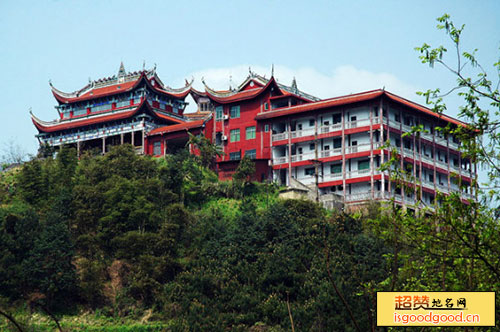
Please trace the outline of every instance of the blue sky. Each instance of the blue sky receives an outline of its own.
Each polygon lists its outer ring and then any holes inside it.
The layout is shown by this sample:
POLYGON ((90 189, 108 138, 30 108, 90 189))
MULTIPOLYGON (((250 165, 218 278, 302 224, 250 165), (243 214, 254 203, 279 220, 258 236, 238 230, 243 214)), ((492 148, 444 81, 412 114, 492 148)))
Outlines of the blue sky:
MULTIPOLYGON (((465 24, 464 49, 479 48, 479 60, 489 67, 498 59, 500 43, 500 1, 272 1, 32 1, 4 0, 0 3, 0 67, 3 77, 0 81, 2 126, 0 132, 0 152, 10 140, 15 140, 27 153, 35 153, 37 148, 36 131, 29 117, 29 107, 40 119, 51 120, 57 116, 48 83, 49 78, 58 89, 69 92, 80 89, 91 79, 115 75, 122 60, 127 70, 140 70, 145 60, 147 69, 157 63, 157 71, 165 84, 175 87, 183 85, 185 79, 195 78, 195 86, 199 87, 202 76, 214 88, 228 88, 230 74, 237 85, 246 75, 249 68, 269 77, 273 63, 276 77, 282 83, 289 84, 295 75, 300 89, 324 98, 381 87, 423 104, 414 91, 438 87, 451 87, 456 80, 441 69, 430 69, 420 63, 414 48, 425 42, 435 45, 448 43, 443 33, 436 30, 436 17, 448 12, 454 21, 465 24)), ((448 98, 449 115, 455 115, 460 102, 457 98, 448 98)))

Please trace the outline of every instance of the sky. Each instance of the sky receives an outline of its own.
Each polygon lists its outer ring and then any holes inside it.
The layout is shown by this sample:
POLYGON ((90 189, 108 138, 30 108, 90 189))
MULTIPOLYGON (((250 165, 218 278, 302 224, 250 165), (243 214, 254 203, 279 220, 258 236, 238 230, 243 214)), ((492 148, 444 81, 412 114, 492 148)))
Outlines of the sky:
MULTIPOLYGON (((255 72, 270 78, 272 65, 276 80, 288 85, 295 76, 299 89, 322 98, 326 98, 385 87, 385 89, 421 104, 426 102, 415 92, 439 87, 443 90, 452 87, 457 80, 442 68, 431 68, 421 63, 414 48, 423 44, 452 46, 443 32, 436 29, 436 18, 448 12, 455 23, 464 24, 463 50, 478 48, 478 59, 489 71, 500 55, 500 1, 445 1, 431 0, 409 1, 216 1, 130 1, 126 0, 80 1, 44 1, 0 0, 0 90, 1 102, 0 157, 13 142, 27 153, 35 154, 37 149, 36 130, 30 119, 29 110, 44 121, 57 118, 56 101, 50 92, 49 79, 58 90, 69 92, 78 90, 92 80, 115 75, 122 60, 128 72, 157 66, 157 73, 165 84, 175 88, 194 78, 194 86, 200 89, 202 77, 210 87, 226 90, 230 84, 237 85, 247 76, 249 67, 255 72)), ((456 96, 446 99, 449 115, 456 116, 461 102, 456 96)), ((189 99, 189 112, 194 110, 194 101, 189 99)), ((449 54, 451 64, 456 59, 449 54)))

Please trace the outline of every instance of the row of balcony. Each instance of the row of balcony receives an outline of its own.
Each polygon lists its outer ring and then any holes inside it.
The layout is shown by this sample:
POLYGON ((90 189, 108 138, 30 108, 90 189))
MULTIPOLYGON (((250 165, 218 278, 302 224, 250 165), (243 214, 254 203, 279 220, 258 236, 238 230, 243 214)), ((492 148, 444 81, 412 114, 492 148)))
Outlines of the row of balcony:
MULTIPOLYGON (((386 191, 383 192, 379 191, 374 192, 374 198, 370 192, 366 192, 351 194, 347 194, 343 200, 347 203, 349 202, 364 201, 375 199, 390 199, 394 197, 395 201, 402 202, 404 198, 399 194, 392 194, 386 191)), ((405 196, 404 199, 405 204, 410 205, 417 205, 417 200, 413 197, 409 197, 405 196)), ((419 200, 418 205, 419 208, 423 208, 425 207, 431 209, 429 210, 434 210, 433 204, 427 204, 419 200)), ((471 194, 467 193, 462 193, 461 195, 463 199, 467 199, 471 200, 475 198, 471 194)))
MULTIPOLYGON (((274 165, 287 164, 289 161, 293 163, 294 162, 317 159, 316 155, 314 151, 292 155, 290 159, 288 156, 275 157, 273 160, 274 165)), ((451 163, 446 163, 437 159, 435 160, 425 155, 420 155, 422 161, 432 165, 435 165, 443 169, 448 169, 448 166, 452 172, 459 174, 466 174, 470 175, 470 172, 462 168, 456 166, 451 163)), ((369 143, 346 147, 346 154, 349 154, 361 152, 370 151, 371 147, 370 143, 369 143)), ((322 150, 318 152, 318 158, 325 158, 342 155, 342 148, 336 148, 331 150, 322 150)), ((403 147, 404 155, 413 158, 414 156, 414 151, 403 147)), ((379 149, 382 145, 378 142, 373 144, 373 150, 379 149)), ((419 155, 415 154, 415 160, 419 160, 419 155)), ((401 152, 401 148, 395 148, 400 154, 401 152)))
MULTIPOLYGON (((446 139, 430 133, 421 132, 421 137, 429 141, 433 141, 443 146, 447 146, 447 141, 451 149, 458 150, 459 146, 451 139, 446 139)), ((291 139, 315 135, 315 128, 309 128, 307 129, 291 131, 290 134, 291 139)), ((349 121, 345 122, 345 129, 369 126, 370 124, 370 119, 361 119, 354 121, 349 121)), ((319 133, 322 134, 338 131, 342 129, 342 123, 335 123, 337 124, 324 125, 319 127, 319 133)), ((390 120, 388 125, 399 130, 401 128, 403 132, 408 132, 412 130, 412 127, 392 120, 390 120)), ((289 138, 288 132, 272 134, 272 141, 281 141, 289 138)), ((372 120, 372 124, 376 124, 380 123, 380 118, 375 116, 372 120)), ((383 122, 387 124, 387 120, 384 116, 383 122)))
MULTIPOLYGON (((294 162, 306 160, 311 160, 316 159, 316 155, 314 151, 312 151, 305 153, 292 155, 290 159, 288 156, 275 157, 272 162, 276 165, 285 164, 289 162, 294 162)), ((372 147, 370 143, 369 143, 346 147, 345 153, 349 154, 361 152, 370 151, 372 147)), ((335 148, 331 150, 322 150, 318 152, 318 158, 325 158, 342 155, 342 148, 335 148)), ((373 144, 373 150, 379 149, 381 146, 380 141, 373 144)))
MULTIPOLYGON (((421 132, 420 134, 422 138, 432 142, 433 141, 443 146, 447 146, 447 142, 449 143, 449 147, 453 149, 458 150, 459 145, 451 139, 447 140, 446 138, 440 137, 441 136, 430 134, 432 133, 421 132)), ((401 125, 401 128, 403 132, 408 132, 412 130, 412 126, 406 125, 393 120, 389 120, 389 126, 399 129, 401 125)), ((384 118, 384 123, 386 123, 386 121, 384 118)))
MULTIPOLYGON (((444 194, 448 194, 459 191, 459 187, 454 185, 450 188, 446 185, 438 183, 435 183, 422 179, 422 181, 417 181, 417 185, 421 185, 425 188, 432 190, 436 190, 444 194)), ((371 167, 366 169, 361 169, 350 171, 345 171, 345 180, 363 177, 370 176, 372 171, 371 167)), ((342 180, 344 175, 342 172, 337 172, 339 173, 320 174, 318 179, 321 183, 326 182, 342 180)), ((377 168, 373 168, 373 175, 386 174, 384 175, 388 178, 389 175, 387 171, 382 172, 377 168)), ((462 191, 463 198, 469 199, 473 198, 471 194, 462 191)), ((303 183, 305 179, 309 179, 315 175, 312 175, 297 179, 303 183)), ((408 190, 413 191, 413 188, 408 190)))
MULTIPOLYGON (((291 131, 290 135, 292 139, 295 138, 315 135, 315 128, 309 128, 307 129, 291 131)), ((370 125, 370 119, 364 119, 360 120, 345 122, 345 129, 361 127, 370 125)), ((338 131, 342 129, 342 124, 340 123, 333 124, 320 126, 319 131, 321 134, 333 132, 338 131)), ((288 132, 282 132, 284 133, 273 134, 272 139, 274 141, 278 141, 288 139, 288 132)), ((380 118, 374 118, 372 123, 377 125, 380 121, 380 118)))
MULTIPOLYGON (((415 150, 404 148, 403 149, 404 156, 410 157, 418 161, 420 156, 422 161, 432 165, 436 164, 435 165, 443 169, 448 169, 448 165, 452 172, 459 174, 463 174, 470 175, 470 171, 467 170, 454 165, 453 163, 447 163, 436 158, 435 160, 429 156, 427 156, 424 154, 418 154, 415 150)), ((396 150, 401 154, 401 148, 397 147, 396 146, 396 150)))

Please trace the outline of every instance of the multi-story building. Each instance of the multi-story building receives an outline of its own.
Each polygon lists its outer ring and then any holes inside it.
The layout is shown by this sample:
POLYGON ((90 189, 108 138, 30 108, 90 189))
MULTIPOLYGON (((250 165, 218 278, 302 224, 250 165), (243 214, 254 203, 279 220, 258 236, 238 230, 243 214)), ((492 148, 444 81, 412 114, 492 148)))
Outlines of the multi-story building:
POLYGON ((437 191, 446 194, 463 190, 463 198, 471 198, 472 191, 471 184, 475 175, 471 161, 461 156, 458 140, 450 135, 446 138, 436 127, 455 126, 466 126, 461 122, 445 115, 440 115, 422 106, 383 90, 375 90, 289 107, 280 108, 260 113, 255 118, 260 122, 272 126, 273 134, 271 139, 273 179, 283 184, 289 184, 293 178, 307 185, 313 184, 318 187, 321 194, 333 194, 346 203, 352 204, 363 203, 369 200, 384 200, 391 198, 403 205, 413 205, 418 201, 423 204, 433 206, 437 191), (401 182, 406 185, 396 185, 390 178, 396 168, 405 170, 407 175, 401 182), (382 172, 381 165, 387 162, 394 152, 398 161, 382 172), (412 127, 422 125, 423 131, 411 135, 412 127))
POLYGON ((435 113, 429 109, 384 90, 377 90, 322 100, 298 90, 295 78, 290 87, 280 83, 272 76, 268 79, 251 72, 239 87, 219 92, 205 85, 205 91, 197 91, 189 84, 178 90, 167 88, 153 71, 125 74, 122 66, 117 76, 92 83, 74 94, 64 94, 53 88, 54 95, 58 101, 59 121, 46 123, 32 117, 39 131, 39 141, 53 145, 74 144, 80 151, 83 141, 88 148, 101 143, 105 153, 107 144, 131 143, 139 147, 139 152, 159 156, 174 152, 188 143, 188 133, 203 134, 220 148, 222 156, 216 159, 216 169, 221 179, 230 179, 243 156, 249 156, 256 164, 255 180, 271 180, 287 186, 298 183, 314 189, 319 197, 328 197, 353 205, 392 198, 401 205, 419 204, 432 206, 438 193, 460 192, 464 199, 472 198, 472 185, 475 174, 471 161, 461 155, 459 141, 450 135, 446 137, 436 127, 467 125, 448 116, 435 113), (183 115, 184 99, 190 92, 198 106, 198 112, 183 115), (397 168, 406 170, 407 177, 397 185, 392 176, 397 168), (392 154, 398 161, 382 171, 381 167, 392 154), (420 125, 424 130, 418 133, 411 132, 414 125, 420 125))
POLYGON ((55 107, 58 113, 58 119, 50 122, 43 121, 32 115, 32 120, 39 132, 37 136, 40 143, 54 146, 71 145, 79 151, 98 147, 104 154, 109 146, 126 143, 134 145, 139 152, 143 152, 145 148, 145 133, 150 131, 156 127, 184 123, 183 111, 186 105, 185 98, 190 92, 190 83, 180 89, 172 89, 164 85, 157 75, 155 69, 129 73, 125 71, 122 63, 117 75, 89 82, 85 87, 72 93, 65 93, 58 90, 50 84, 54 96, 59 104, 55 107))

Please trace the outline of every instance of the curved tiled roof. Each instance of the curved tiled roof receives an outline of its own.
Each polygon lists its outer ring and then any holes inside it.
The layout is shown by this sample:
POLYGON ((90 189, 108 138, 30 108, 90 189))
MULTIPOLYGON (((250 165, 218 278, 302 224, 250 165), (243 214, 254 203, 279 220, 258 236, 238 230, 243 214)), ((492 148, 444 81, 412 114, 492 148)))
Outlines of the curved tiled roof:
POLYGON ((205 89, 204 93, 193 88, 191 88, 191 94, 196 101, 201 97, 206 97, 220 104, 223 104, 237 102, 254 98, 258 96, 272 86, 276 87, 278 92, 285 96, 294 96, 307 102, 316 101, 320 100, 320 99, 293 88, 286 86, 277 82, 274 77, 267 79, 252 72, 243 83, 235 90, 216 91, 207 86, 204 81, 203 82, 205 89), (258 83, 254 88, 242 90, 248 83, 253 80, 258 83))
POLYGON ((204 125, 205 121, 206 120, 198 120, 196 121, 192 121, 174 125, 165 126, 153 129, 153 130, 148 133, 148 136, 170 133, 186 130, 198 128, 200 128, 204 125))
POLYGON ((467 124, 461 121, 446 115, 437 113, 428 108, 406 99, 384 90, 380 89, 332 98, 310 103, 268 111, 260 113, 256 116, 256 120, 262 120, 291 115, 332 107, 356 103, 375 99, 381 96, 385 96, 391 100, 427 114, 441 119, 448 122, 465 127, 467 124))
POLYGON ((186 86, 178 89, 174 89, 163 85, 154 72, 149 71, 133 72, 124 78, 123 76, 123 81, 115 77, 105 79, 92 82, 80 90, 72 93, 66 93, 57 89, 50 83, 51 89, 54 96, 59 103, 70 103, 89 100, 100 97, 104 97, 130 91, 136 88, 140 83, 144 82, 153 90, 161 94, 176 98, 184 99, 189 94, 192 82, 190 83, 186 82, 186 86), (154 79, 158 84, 159 86, 151 84, 150 79, 154 79))
POLYGON ((182 123, 185 121, 178 117, 154 110, 145 100, 134 108, 107 112, 97 115, 86 116, 81 118, 64 120, 59 120, 48 122, 39 119, 31 113, 32 121, 36 127, 40 132, 53 132, 75 128, 100 123, 124 119, 131 117, 143 110, 157 118, 178 123, 182 123))

